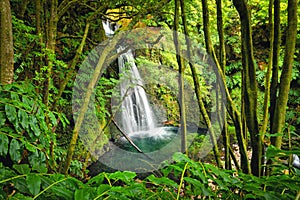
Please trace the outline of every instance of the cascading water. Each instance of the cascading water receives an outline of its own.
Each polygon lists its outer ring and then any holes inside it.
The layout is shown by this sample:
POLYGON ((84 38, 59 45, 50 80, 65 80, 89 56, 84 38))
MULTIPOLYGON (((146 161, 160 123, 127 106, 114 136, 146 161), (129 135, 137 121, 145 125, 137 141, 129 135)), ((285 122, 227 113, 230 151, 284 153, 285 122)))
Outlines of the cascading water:
MULTIPOLYGON (((141 65, 139 70, 135 64, 132 50, 125 51, 125 47, 120 47, 117 51, 122 54, 118 56, 118 64, 120 75, 119 85, 112 90, 112 99, 111 103, 112 109, 112 116, 115 120, 117 126, 111 126, 111 133, 116 142, 109 143, 109 150, 100 157, 99 161, 109 167, 120 170, 134 171, 140 173, 153 171, 159 166, 161 162, 168 159, 176 152, 180 151, 181 138, 180 129, 172 126, 166 127, 160 127, 158 122, 162 122, 166 120, 167 112, 158 104, 153 106, 155 109, 155 115, 148 100, 145 89, 148 83, 152 85, 157 83, 161 84, 165 81, 160 79, 161 77, 153 76, 145 77, 145 84, 139 72, 140 69, 142 75, 147 76, 149 72, 148 66, 141 65), (129 137, 119 137, 118 131, 119 127, 129 137), (134 148, 132 142, 140 149, 143 153, 134 148), (159 116, 157 120, 155 116, 159 116), (156 78, 158 80, 151 80, 156 78)), ((103 26, 108 37, 112 37, 117 27, 107 21, 103 21, 103 26)), ((150 70, 156 74, 165 73, 172 77, 176 77, 177 73, 167 68, 153 68, 150 70)), ((102 170, 96 162, 94 171, 102 170)), ((167 82, 166 87, 173 88, 177 87, 174 83, 170 86, 167 82)), ((192 134, 198 131, 193 129, 192 134)), ((127 43, 126 39, 121 42, 127 43)), ((192 106, 196 108, 198 106, 192 106)))
MULTIPOLYGON (((118 63, 120 74, 122 78, 120 85, 120 90, 122 102, 122 105, 120 109, 121 115, 121 126, 123 131, 127 134, 133 134, 141 131, 145 131, 154 130, 156 125, 156 121, 153 112, 146 94, 141 76, 136 65, 134 61, 134 57, 132 51, 129 49, 128 51, 122 54, 118 58, 118 63)), ((114 27, 107 21, 103 21, 103 25, 105 32, 107 36, 112 36, 114 33, 114 27)), ((117 51, 120 52, 124 50, 121 46, 117 51)))
MULTIPOLYGON (((178 129, 175 127, 159 127, 153 111, 148 99, 143 81, 138 69, 134 61, 134 56, 132 50, 127 50, 123 47, 119 47, 117 50, 118 53, 122 52, 118 59, 118 63, 120 78, 120 84, 113 99, 116 110, 112 109, 114 114, 115 112, 116 122, 123 132, 128 135, 133 142, 144 152, 152 152, 164 146, 171 141, 178 129)), ((115 27, 107 21, 103 21, 103 26, 108 37, 111 37, 114 33, 115 27)), ((135 151, 135 149, 127 141, 123 136, 119 141, 120 146, 125 149, 135 151)))
POLYGON ((149 103, 140 74, 134 61, 134 57, 132 51, 128 50, 127 52, 122 54, 118 59, 119 71, 124 76, 123 80, 120 85, 121 92, 121 96, 123 101, 121 110, 122 114, 122 127, 126 133, 131 133, 143 131, 152 130, 155 128, 156 121, 149 103))

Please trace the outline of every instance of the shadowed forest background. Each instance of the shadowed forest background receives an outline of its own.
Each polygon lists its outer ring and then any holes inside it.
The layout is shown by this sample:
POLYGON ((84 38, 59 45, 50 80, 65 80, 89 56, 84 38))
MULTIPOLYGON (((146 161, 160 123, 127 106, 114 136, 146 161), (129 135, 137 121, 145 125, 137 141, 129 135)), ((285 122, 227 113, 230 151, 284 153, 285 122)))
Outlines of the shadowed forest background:
MULTIPOLYGON (((0 190, 0 199, 273 199, 300 199, 300 136, 300 24, 298 20, 300 13, 300 3, 296 0, 214 0, 154 0, 144 1, 100 0, 96 1, 84 0, 0 0, 0 190), (79 132, 84 129, 92 134, 93 142, 90 146, 100 148, 101 155, 111 151, 111 146, 126 134, 118 126, 113 116, 111 101, 114 89, 119 85, 122 76, 116 60, 122 52, 112 56, 108 52, 122 42, 108 36, 104 29, 105 22, 114 29, 116 37, 123 32, 130 33, 143 27, 151 37, 134 39, 146 41, 149 48, 139 49, 133 53, 137 67, 147 66, 148 78, 156 73, 156 68, 163 67, 179 74, 177 78, 171 78, 170 83, 174 88, 161 84, 145 85, 146 90, 153 105, 164 110, 166 117, 159 121, 162 126, 180 129, 181 142, 176 144, 179 150, 170 159, 163 162, 160 167, 152 172, 140 173, 110 169, 101 163, 101 158, 96 158, 81 140, 79 132), (76 75, 85 59, 96 47, 102 50, 95 62, 103 61, 111 64, 105 69, 100 67, 94 74, 102 76, 93 87, 95 119, 101 130, 96 132, 81 124, 87 110, 72 110, 76 75), (215 64, 212 72, 217 78, 210 83, 196 70, 202 65, 197 62, 198 49, 203 49, 215 64), (174 32, 171 45, 178 55, 150 47, 164 39, 156 30, 145 28, 156 27, 174 32), (190 123, 186 117, 192 116, 200 120, 200 124, 190 123), (210 117, 215 114, 221 125, 218 129, 210 117), (194 96, 193 101, 189 101, 174 92, 194 96), (205 144, 213 145, 204 157, 202 151, 205 144), (193 140, 189 146, 191 127, 196 127, 193 140), (199 109, 199 113, 186 109, 194 104, 199 109), (187 80, 193 90, 187 90, 182 80, 187 80), (178 33, 188 36, 193 42, 188 41, 178 33), (182 59, 181 52, 190 59, 182 59), (196 64, 187 60, 196 59, 196 64), (211 93, 212 88, 220 92, 211 93)), ((83 108, 88 97, 89 86, 81 96, 83 108)), ((90 85, 91 77, 80 76, 80 83, 90 85)), ((161 73, 156 76, 168 78, 171 74, 161 73)))

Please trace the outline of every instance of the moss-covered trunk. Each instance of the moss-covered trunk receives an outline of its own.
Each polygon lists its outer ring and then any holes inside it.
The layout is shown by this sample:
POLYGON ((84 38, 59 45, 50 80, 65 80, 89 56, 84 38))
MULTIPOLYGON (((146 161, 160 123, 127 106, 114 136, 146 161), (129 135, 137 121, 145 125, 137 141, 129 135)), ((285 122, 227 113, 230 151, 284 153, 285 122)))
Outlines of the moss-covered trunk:
POLYGON ((0 83, 3 84, 9 84, 13 82, 14 68, 14 58, 13 43, 12 24, 12 20, 10 4, 9 0, 0 0, 0 83))
POLYGON ((262 143, 259 133, 258 123, 257 118, 257 93, 256 72, 254 59, 253 54, 252 31, 251 27, 251 23, 250 10, 248 7, 247 1, 243 0, 234 0, 233 3, 237 10, 239 14, 241 23, 241 29, 242 51, 243 75, 242 83, 244 88, 243 93, 244 109, 246 120, 247 127, 249 131, 251 140, 252 149, 251 170, 253 174, 258 176, 260 175, 261 167, 262 143))
MULTIPOLYGON (((217 27, 219 39, 219 60, 220 66, 223 71, 223 75, 225 75, 226 59, 225 41, 224 36, 223 23, 222 0, 216 0, 217 10, 217 27)), ((225 168, 227 169, 231 169, 231 164, 229 148, 230 148, 230 144, 229 137, 227 129, 227 117, 226 110, 222 104, 221 107, 217 109, 221 111, 219 115, 221 124, 222 123, 224 123, 224 126, 222 132, 224 150, 225 164, 225 168)), ((227 99, 226 98, 222 92, 219 98, 223 99, 227 99)))
POLYGON ((179 69, 179 76, 178 80, 179 86, 179 97, 180 111, 180 115, 181 121, 180 119, 181 124, 180 129, 181 127, 181 151, 184 152, 188 153, 187 145, 187 141, 186 118, 185 104, 184 95, 184 75, 185 67, 183 58, 181 56, 181 46, 178 38, 179 22, 179 14, 180 2, 179 0, 175 0, 175 5, 174 26, 174 36, 173 34, 174 39, 174 43, 176 50, 176 57, 179 69))
POLYGON ((273 50, 273 54, 272 61, 273 65, 272 70, 272 75, 270 89, 270 106, 269 110, 270 114, 270 132, 273 132, 273 126, 274 116, 276 104, 278 87, 279 65, 280 50, 281 44, 280 20, 280 0, 274 0, 274 33, 273 50))
MULTIPOLYGON (((288 26, 286 36, 285 53, 280 80, 278 97, 277 98, 272 127, 272 133, 282 133, 285 123, 286 105, 287 107, 288 96, 290 88, 290 84, 292 76, 292 72, 294 56, 295 48, 297 33, 297 8, 298 8, 297 4, 298 0, 288 0, 288 26)), ((282 140, 282 136, 271 137, 272 144, 278 148, 281 148, 282 140)))

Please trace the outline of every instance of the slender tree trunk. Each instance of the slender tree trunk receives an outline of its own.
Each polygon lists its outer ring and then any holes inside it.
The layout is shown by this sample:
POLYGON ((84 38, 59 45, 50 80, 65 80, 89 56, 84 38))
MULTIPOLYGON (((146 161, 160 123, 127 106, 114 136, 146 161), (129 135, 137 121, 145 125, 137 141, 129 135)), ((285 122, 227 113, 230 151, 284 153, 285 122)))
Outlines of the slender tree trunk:
MULTIPOLYGON (((194 82, 195 89, 199 107, 202 115, 209 130, 212 143, 213 147, 213 150, 216 161, 218 167, 222 167, 221 161, 220 158, 220 154, 218 148, 217 140, 216 135, 211 123, 209 116, 207 112, 203 101, 202 100, 200 85, 196 70, 192 63, 190 62, 189 61, 189 65, 191 69, 194 82)), ((180 0, 181 9, 181 13, 183 24, 185 37, 185 41, 187 46, 187 54, 188 60, 191 60, 191 48, 190 41, 188 38, 189 34, 187 28, 187 22, 186 18, 184 1, 180 0)))
POLYGON ((183 58, 181 56, 181 46, 178 38, 179 22, 179 10, 180 2, 179 0, 175 0, 175 6, 174 27, 174 36, 173 34, 174 39, 174 43, 176 50, 176 57, 179 69, 178 81, 179 85, 179 99, 180 107, 181 127, 180 125, 181 131, 181 152, 183 152, 188 153, 186 137, 187 132, 186 127, 186 113, 185 109, 184 90, 184 75, 185 67, 183 58))
MULTIPOLYGON (((268 63, 265 81, 265 92, 264 97, 263 114, 262 127, 261 125, 260 133, 261 141, 264 141, 265 135, 267 128, 269 120, 269 111, 270 91, 271 77, 273 62, 274 42, 274 31, 273 14, 273 10, 274 0, 269 0, 269 7, 268 11, 269 19, 269 25, 270 37, 269 35, 270 41, 270 48, 269 52, 268 63)), ((265 152, 263 148, 261 160, 261 163, 265 163, 265 152)), ((265 175, 265 168, 264 166, 261 172, 261 175, 265 175)), ((263 147, 264 148, 264 144, 263 147)))
POLYGON ((239 14, 241 22, 241 29, 242 51, 243 75, 243 84, 244 90, 243 94, 244 108, 247 126, 250 134, 252 149, 251 169, 253 174, 257 176, 260 176, 261 167, 262 143, 259 133, 258 123, 257 118, 257 92, 256 73, 253 54, 252 34, 251 25, 251 21, 250 12, 246 0, 234 0, 233 3, 237 10, 239 14))
POLYGON ((226 97, 227 102, 226 107, 229 114, 234 124, 235 128, 236 135, 239 147, 239 151, 241 159, 240 160, 240 164, 241 168, 244 173, 251 173, 251 170, 247 152, 246 144, 243 133, 241 118, 241 114, 240 113, 236 107, 231 97, 228 89, 226 85, 226 79, 224 73, 223 75, 223 71, 219 65, 216 65, 215 73, 219 74, 221 80, 220 80, 224 86, 226 97))
POLYGON ((242 125, 241 116, 239 112, 235 106, 227 87, 226 86, 226 80, 224 75, 222 74, 224 73, 217 59, 213 49, 212 43, 210 39, 209 24, 208 7, 207 2, 206 0, 202 0, 203 18, 205 39, 206 41, 206 46, 207 52, 211 52, 211 54, 210 54, 213 58, 215 62, 217 69, 215 69, 215 72, 219 74, 226 93, 227 104, 226 106, 229 113, 234 123, 237 138, 240 150, 240 154, 241 160, 240 159, 241 169, 242 169, 244 173, 251 173, 251 171, 247 153, 247 149, 245 139, 243 133, 242 125))
MULTIPOLYGON (((86 43, 86 40, 88 36, 90 25, 92 21, 103 9, 104 8, 100 7, 87 19, 85 28, 83 36, 80 44, 76 51, 76 53, 69 67, 69 70, 65 78, 60 85, 58 94, 54 100, 53 107, 54 111, 57 107, 57 105, 58 101, 61 97, 67 85, 70 80, 74 75, 75 68, 77 63, 78 62, 83 51, 84 47, 86 43)), ((106 39, 105 32, 104 28, 102 23, 99 24, 100 28, 100 36, 103 41, 106 39)), ((64 10, 66 10, 67 9, 68 5, 60 4, 59 6, 59 10, 60 8, 64 10)), ((78 0, 74 0, 74 2, 76 1, 78 0)))
POLYGON ((84 33, 83 37, 79 46, 69 68, 69 70, 65 78, 62 82, 60 86, 58 94, 55 98, 53 105, 53 106, 54 111, 57 107, 58 102, 62 95, 68 83, 74 74, 74 71, 77 63, 82 53, 84 46, 85 45, 89 30, 90 24, 91 23, 87 22, 84 33))
POLYGON ((206 49, 208 54, 213 57, 214 60, 217 65, 220 65, 214 50, 213 45, 211 39, 210 29, 209 16, 208 5, 207 0, 202 0, 202 5, 203 23, 203 28, 205 40, 206 49))
POLYGON ((225 74, 226 60, 225 40, 224 38, 223 21, 222 3, 222 0, 216 0, 217 8, 217 27, 219 39, 219 50, 220 48, 219 57, 219 62, 224 74, 225 74))
POLYGON ((270 100, 270 87, 271 75, 273 63, 273 59, 274 33, 273 13, 273 8, 274 0, 269 0, 269 7, 268 11, 269 19, 269 25, 270 37, 269 35, 270 41, 270 45, 268 61, 268 66, 265 81, 265 92, 264 97, 263 116, 263 120, 261 130, 261 136, 263 140, 266 130, 267 130, 269 109, 268 104, 270 100))
POLYGON ((53 61, 55 54, 56 41, 57 31, 57 25, 58 19, 57 15, 58 9, 58 0, 49 0, 50 10, 49 14, 50 16, 48 26, 46 26, 47 34, 47 38, 46 47, 49 52, 49 54, 47 60, 47 66, 46 79, 44 91, 44 97, 43 101, 48 107, 50 93, 49 95, 51 85, 52 75, 53 61))
MULTIPOLYGON (((295 48, 297 33, 297 0, 288 0, 288 26, 286 35, 285 54, 284 59, 281 76, 280 78, 279 91, 278 97, 276 103, 272 128, 272 133, 282 133, 285 123, 286 105, 287 107, 288 96, 290 88, 290 84, 292 76, 292 69, 293 65, 295 48)), ((271 143, 278 148, 281 148, 282 136, 271 137, 271 143)))
POLYGON ((43 43, 43 39, 42 35, 43 31, 42 27, 43 27, 42 19, 44 15, 43 14, 43 4, 44 4, 43 0, 37 0, 35 1, 36 11, 36 18, 35 16, 36 22, 36 33, 39 39, 39 44, 41 49, 42 48, 41 46, 43 43))
POLYGON ((271 134, 273 132, 273 128, 274 116, 276 104, 278 88, 278 84, 279 78, 278 79, 279 65, 280 50, 281 42, 280 21, 280 0, 274 0, 274 31, 273 52, 273 57, 272 61, 273 63, 272 74, 270 90, 270 130, 271 134))
POLYGON ((3 84, 9 84, 13 82, 14 68, 14 58, 13 43, 12 22, 11 9, 9 0, 0 0, 0 83, 3 84))
MULTIPOLYGON (((226 57, 225 43, 223 25, 222 6, 222 0, 216 0, 217 8, 217 26, 219 38, 219 50, 220 48, 219 57, 219 61, 221 68, 223 70, 223 74, 225 77, 226 57)), ((223 105, 222 105, 220 109, 220 121, 224 123, 224 126, 222 132, 224 149, 225 159, 225 169, 231 169, 231 165, 230 154, 229 150, 230 144, 229 137, 227 129, 227 123, 226 110, 223 105)), ((226 97, 222 96, 221 97, 222 99, 226 99, 226 97)), ((223 93, 220 94, 223 95, 223 93)))
POLYGON ((119 34, 119 36, 113 38, 115 39, 109 42, 109 43, 102 52, 99 59, 94 71, 93 76, 92 76, 85 93, 83 101, 78 116, 76 120, 74 129, 72 135, 72 136, 67 152, 67 156, 65 161, 64 166, 61 172, 65 174, 67 174, 70 166, 75 149, 80 129, 82 124, 84 120, 85 115, 87 111, 90 100, 94 89, 96 85, 100 75, 102 72, 105 65, 106 60, 107 62, 107 57, 110 52, 115 49, 117 43, 122 36, 122 34, 119 34))
MULTIPOLYGON (((43 53, 43 46, 45 39, 44 27, 45 29, 44 22, 43 22, 45 18, 44 11, 44 0, 35 0, 35 5, 36 17, 35 15, 36 23, 36 34, 38 38, 38 47, 41 53, 42 51, 43 53)), ((41 67, 39 66, 43 66, 45 65, 44 61, 44 57, 43 57, 40 55, 36 55, 35 59, 34 68, 37 73, 41 73, 41 67)), ((40 93, 41 87, 43 85, 43 81, 40 80, 40 79, 34 81, 35 85, 37 85, 37 93, 40 93)))

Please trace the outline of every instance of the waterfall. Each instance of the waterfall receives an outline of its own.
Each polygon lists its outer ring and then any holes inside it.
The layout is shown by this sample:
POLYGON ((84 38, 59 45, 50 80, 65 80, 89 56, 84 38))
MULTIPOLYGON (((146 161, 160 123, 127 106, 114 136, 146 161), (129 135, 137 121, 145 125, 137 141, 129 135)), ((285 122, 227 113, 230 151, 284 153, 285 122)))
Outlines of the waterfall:
POLYGON ((103 27, 105 31, 105 34, 108 36, 112 36, 114 33, 114 29, 115 29, 107 19, 106 21, 102 21, 103 27))
POLYGON ((121 111, 122 113, 122 126, 125 132, 130 133, 141 131, 151 130, 155 128, 155 124, 156 124, 152 110, 144 88, 143 82, 137 67, 134 61, 134 57, 132 51, 128 50, 127 52, 122 54, 118 59, 119 70, 122 76, 124 77, 120 85, 121 93, 121 98, 123 99, 121 111))
MULTIPOLYGON (((122 103, 121 107, 119 111, 121 115, 121 127, 125 133, 136 133, 136 132, 153 130, 156 125, 156 121, 151 107, 145 91, 143 82, 140 74, 136 65, 134 61, 134 57, 131 49, 122 54, 118 58, 118 63, 121 80, 120 87, 120 92, 122 103)), ((112 36, 114 33, 113 27, 111 25, 108 21, 103 21, 103 26, 107 36, 112 36)), ((120 52, 124 50, 121 46, 117 51, 120 52)))

